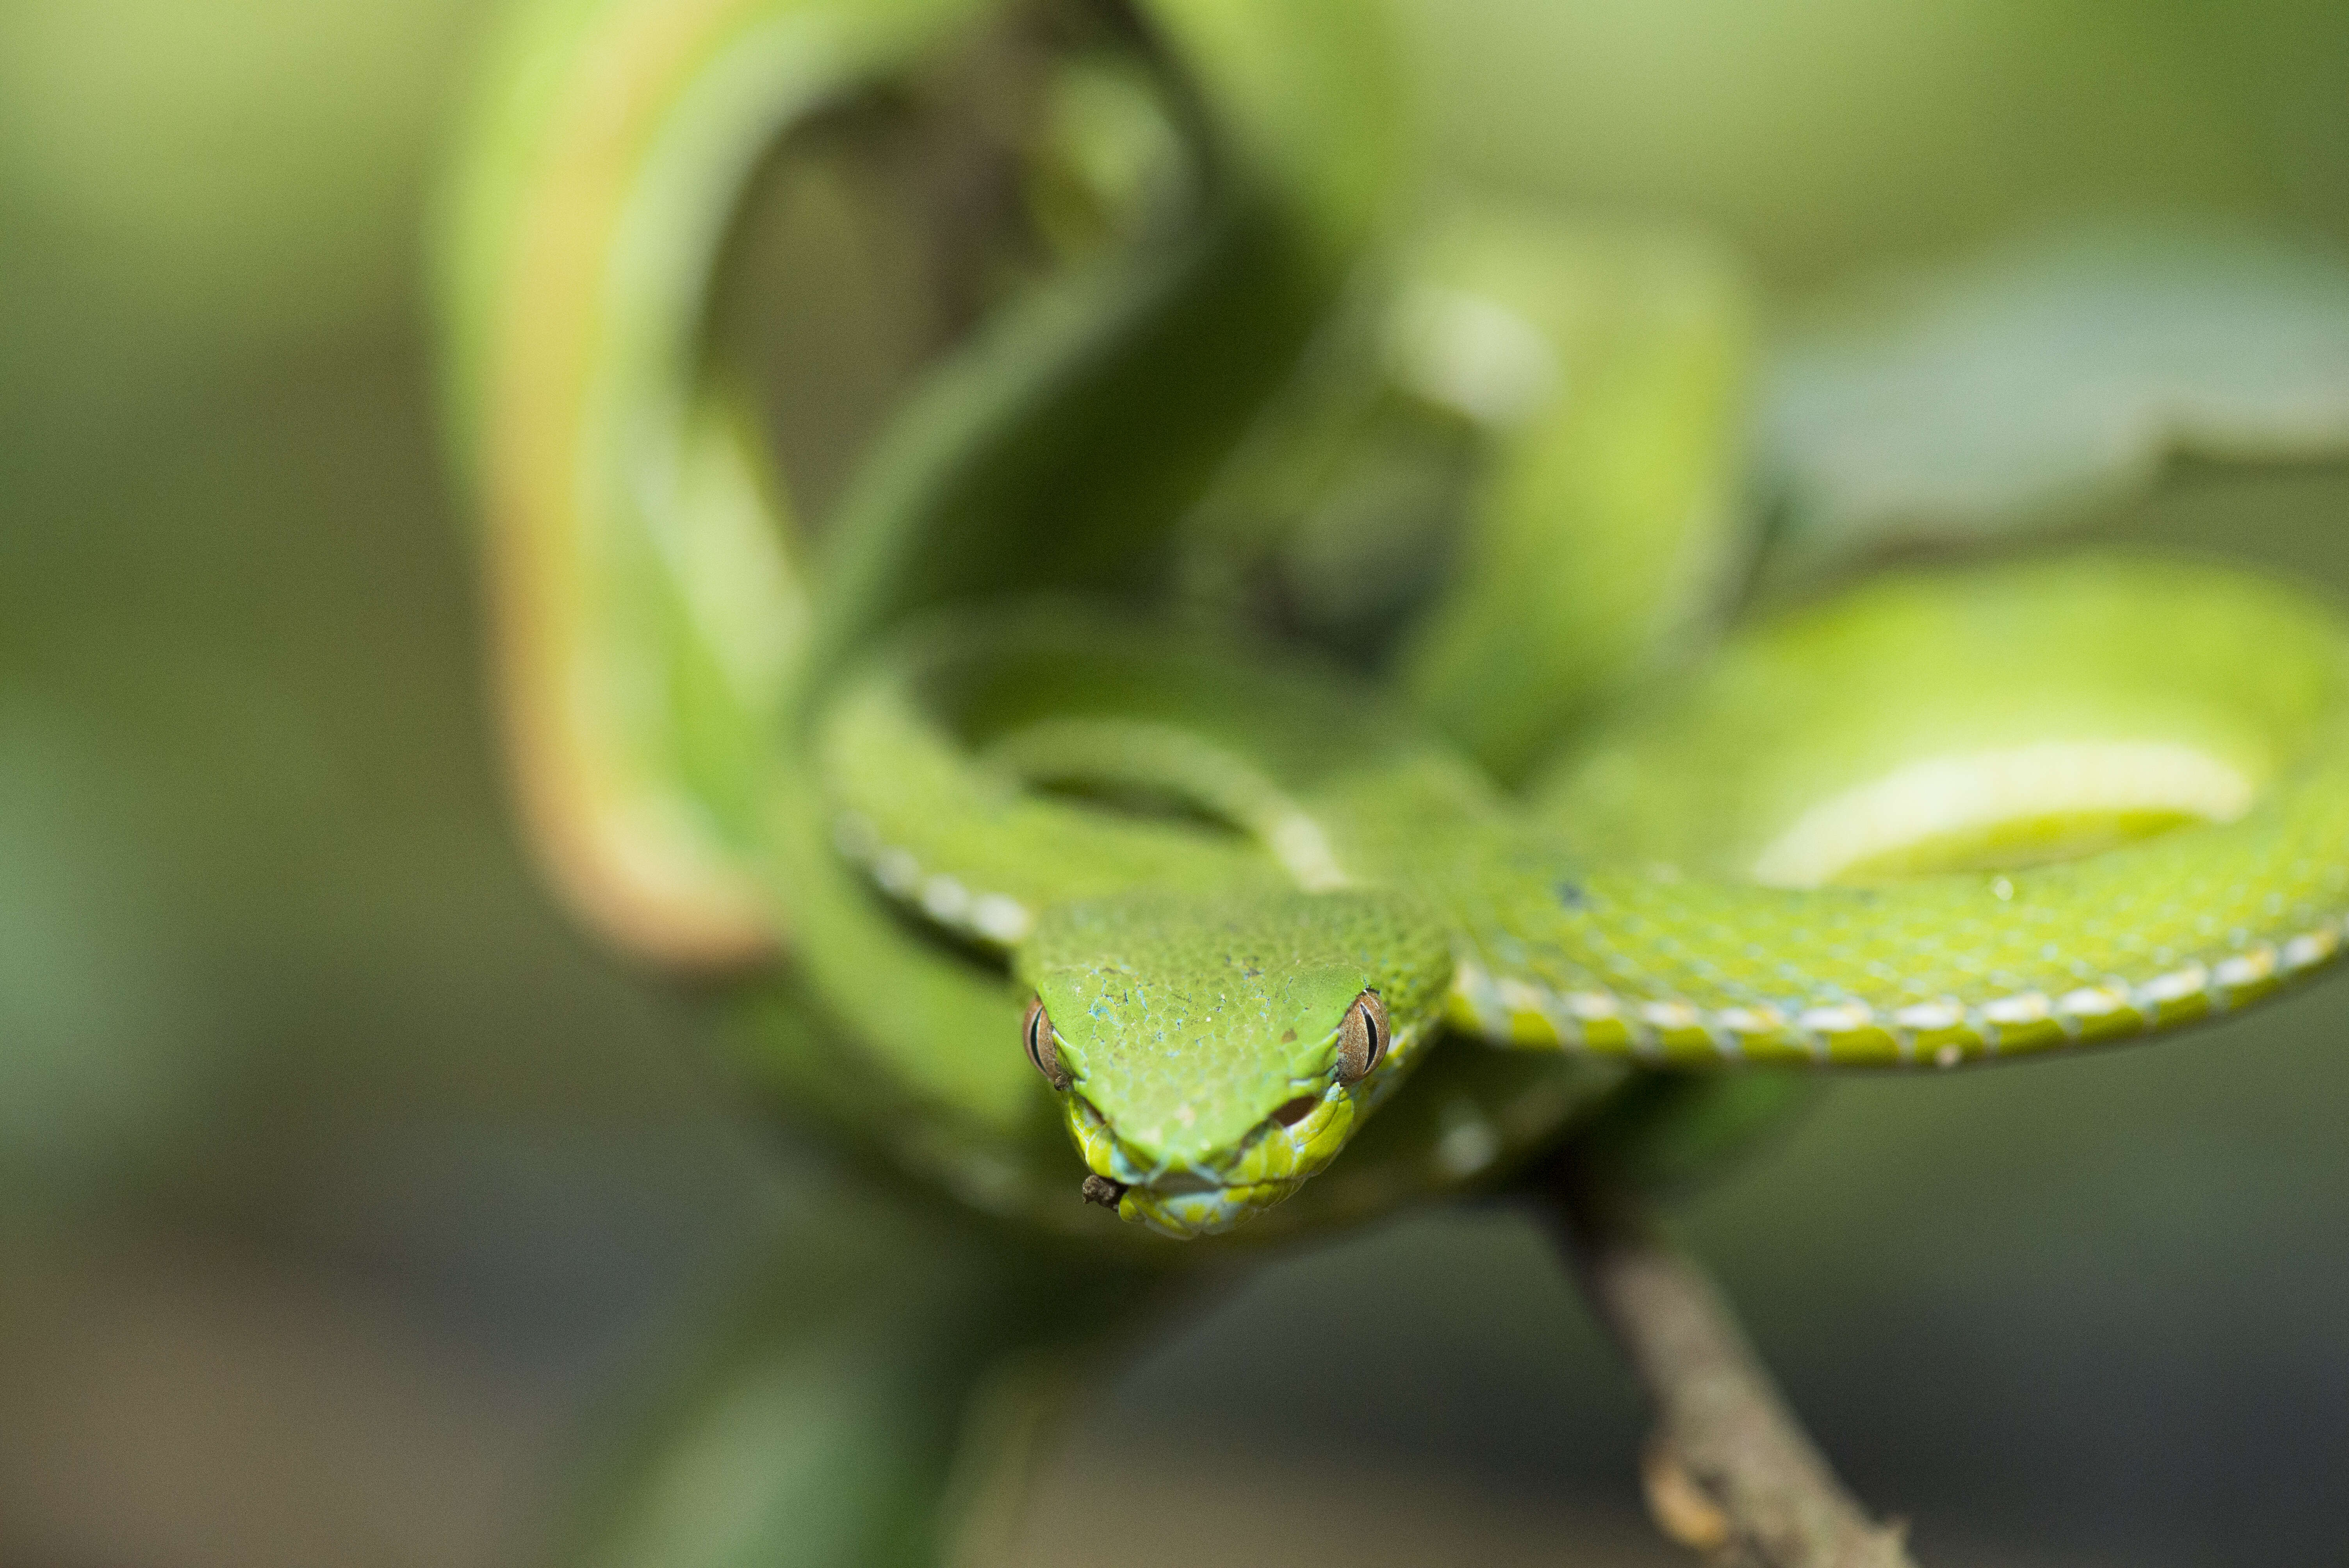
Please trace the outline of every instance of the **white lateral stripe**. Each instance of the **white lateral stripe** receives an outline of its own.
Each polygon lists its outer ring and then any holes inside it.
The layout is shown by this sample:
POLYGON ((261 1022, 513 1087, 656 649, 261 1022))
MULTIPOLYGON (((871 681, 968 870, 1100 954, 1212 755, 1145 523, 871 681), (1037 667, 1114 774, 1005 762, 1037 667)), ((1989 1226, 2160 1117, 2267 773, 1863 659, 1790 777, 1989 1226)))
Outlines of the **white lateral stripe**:
MULTIPOLYGON (((1724 1057, 1742 1055, 1744 1041, 1790 1029, 1812 1037, 1814 1054, 1826 1058, 1829 1040, 1882 1024, 1893 1034, 1903 1058, 1914 1057, 1914 1034, 1962 1030, 1982 1048, 1995 1050, 1996 1031, 2053 1021, 2073 1024, 2134 1009, 2151 1022, 2161 1007, 2204 995, 2221 1005, 2228 992, 2315 966, 2339 954, 2344 944, 2338 927, 2330 923, 2276 944, 2263 943, 2210 966, 2193 962, 2133 986, 2120 981, 2075 987, 2054 999, 2036 989, 1990 999, 1971 1012, 1955 997, 1909 1004, 1881 1017, 1867 1004, 1850 1000, 1805 1008, 1792 1016, 1769 1005, 1731 1006, 1709 1011, 1682 998, 1629 1000, 1606 990, 1581 990, 1562 995, 1512 976, 1496 980, 1477 965, 1463 964, 1454 978, 1474 1015, 1495 1035, 1506 1035, 1511 1016, 1532 1012, 1548 1018, 1568 1043, 1579 1043, 1586 1024, 1613 1022, 1633 1029, 1633 1054, 1651 1057, 1661 1047, 1660 1035, 1701 1030, 1724 1057)), ((1968 1047, 1957 1041, 1936 1046, 1931 1060, 1943 1067, 1962 1058, 1968 1047)))
POLYGON ((2052 1016, 2049 1000, 2044 994, 2033 991, 2000 998, 1985 1003, 1981 1009, 1982 1016, 1989 1023, 2002 1027, 2021 1026, 2045 1021, 2052 1016))
POLYGON ((920 867, 912 853, 900 849, 889 849, 879 853, 874 862, 874 878, 884 889, 900 897, 910 897, 920 882, 920 867))
POLYGON ((1510 978, 1495 983, 1501 1006, 1507 1014, 1525 1013, 1546 1014, 1548 1010, 1547 995, 1538 988, 1521 980, 1510 978))
POLYGON ((1032 926, 1032 918, 1028 910, 1017 901, 1001 894, 991 893, 981 896, 972 904, 970 924, 982 936, 1008 945, 1023 939, 1032 926))
POLYGON ((1702 1013, 1693 1006, 1684 1001, 1668 1000, 1642 1004, 1639 1014, 1644 1022, 1660 1030, 1679 1031, 1702 1028, 1703 1024, 1702 1013))
POLYGON ((2286 971, 2294 972, 2318 965, 2332 957, 2338 948, 2340 937, 2331 927, 2324 927, 2296 936, 2285 944, 2282 951, 2282 961, 2286 971))
POLYGON ((1960 1004, 1949 1001, 1936 1001, 1909 1005, 1894 1013, 1894 1022, 1899 1028, 1914 1032, 1936 1032, 1959 1026, 1964 1020, 1964 1009, 1960 1004))
POLYGON ((2178 1002, 2206 991, 2209 983, 2209 972, 2204 965, 2197 963, 2146 982, 2137 989, 2143 1001, 2158 1005, 2178 1002))
POLYGON ((2080 987, 2059 997, 2055 1005, 2057 1012, 2079 1017, 2103 1017, 2129 1007, 2128 996, 2109 987, 2080 987))
POLYGON ((2232 990, 2261 983, 2272 975, 2276 966, 2276 952, 2272 947, 2263 944, 2245 953, 2223 960, 2212 968, 2212 979, 2222 988, 2232 990))
POLYGON ((943 923, 958 924, 967 917, 972 902, 968 890, 957 880, 950 876, 939 874, 929 877, 923 884, 920 903, 926 913, 943 923))
POLYGON ((1011 945, 1025 937, 1033 925, 1033 914, 1019 901, 1002 893, 975 893, 958 879, 942 872, 924 877, 916 857, 903 848, 881 846, 870 823, 854 813, 843 813, 834 824, 834 843, 852 859, 864 859, 876 883, 891 895, 915 903, 930 920, 1001 945, 1011 945), (852 850, 852 845, 864 847, 862 857, 852 850))
POLYGON ((1798 1026, 1806 1032, 1826 1035, 1849 1034, 1869 1027, 1875 1022, 1872 1009, 1858 1001, 1809 1007, 1798 1016, 1798 1026))
MULTIPOLYGON (((1851 999, 1804 1008, 1792 1018, 1768 1004, 1705 1009, 1682 997, 1630 1001, 1602 988, 1561 994, 1515 976, 1496 978, 1479 965, 1464 961, 1456 966, 1453 984, 1481 1026, 1496 1037, 1508 1035, 1513 1017, 1531 1013, 1547 1020, 1566 1045, 1580 1045, 1586 1024, 1613 1022, 1632 1028, 1634 1054, 1653 1057, 1666 1034, 1704 1033, 1723 1057, 1740 1056, 1744 1041, 1791 1029, 1812 1037, 1813 1053, 1826 1059, 1829 1039, 1878 1026, 1878 1015, 1867 1004, 1851 999)), ((2278 943, 2262 942, 2209 966, 2192 962, 2131 987, 2121 982, 2077 987, 2053 1000, 2040 991, 2029 991, 1988 1000, 1973 1015, 1981 1023, 1969 1030, 1983 1047, 1995 1049, 1995 1030, 2049 1021, 2095 1019, 2133 1008, 2152 1019, 2160 1007, 2202 995, 2223 1006, 2228 994, 2320 965, 2341 954, 2348 914, 2278 943)), ((833 839, 844 856, 864 861, 883 889, 916 903, 931 918, 1004 946, 1018 943, 1033 928, 1034 914, 1018 900, 1000 893, 974 893, 957 878, 942 873, 924 877, 915 856, 904 849, 882 846, 871 823, 852 810, 834 819, 833 839)), ((1905 1005, 1882 1019, 1906 1059, 1914 1057, 1913 1035, 1965 1027, 1970 1016, 1959 1000, 1944 999, 1905 1005)), ((1932 1060, 1945 1066, 1962 1057, 1964 1048, 1953 1042, 1938 1046, 1932 1060)))

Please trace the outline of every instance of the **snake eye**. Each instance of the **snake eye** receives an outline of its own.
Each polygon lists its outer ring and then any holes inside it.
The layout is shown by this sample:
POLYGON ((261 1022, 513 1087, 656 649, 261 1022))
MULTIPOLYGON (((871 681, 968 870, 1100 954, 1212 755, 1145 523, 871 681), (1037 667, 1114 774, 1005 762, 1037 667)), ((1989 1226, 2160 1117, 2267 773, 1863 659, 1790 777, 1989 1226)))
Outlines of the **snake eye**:
POLYGON ((1365 990, 1350 1005, 1338 1034, 1338 1078, 1341 1083, 1352 1083, 1365 1077, 1383 1060, 1391 1043, 1391 1026, 1387 1008, 1376 990, 1365 990))
POLYGON ((1066 1091, 1071 1081, 1058 1055, 1055 1033, 1040 996, 1030 1003, 1022 1025, 1023 1046, 1029 1060, 1052 1085, 1056 1090, 1066 1091))

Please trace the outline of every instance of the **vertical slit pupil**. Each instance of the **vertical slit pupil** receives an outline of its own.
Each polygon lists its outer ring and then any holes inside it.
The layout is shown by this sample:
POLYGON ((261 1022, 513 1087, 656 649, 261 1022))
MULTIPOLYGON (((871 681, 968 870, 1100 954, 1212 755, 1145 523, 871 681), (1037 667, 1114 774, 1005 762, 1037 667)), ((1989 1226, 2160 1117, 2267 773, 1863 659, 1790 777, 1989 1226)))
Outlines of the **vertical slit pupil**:
POLYGON ((1354 998, 1341 1026, 1340 1072, 1346 1081, 1357 1081, 1379 1065, 1387 1049, 1388 1040, 1383 1009, 1375 991, 1366 990, 1354 998))
POLYGON ((1062 1075, 1059 1072, 1056 1054, 1048 1061, 1050 1024, 1042 1002, 1038 998, 1030 1003, 1023 1025, 1023 1043, 1026 1054, 1033 1066, 1057 1088, 1062 1087, 1062 1075))
POLYGON ((1365 992, 1356 1003, 1361 1013, 1369 1047, 1366 1056, 1366 1070, 1376 1067, 1382 1059, 1387 1048, 1387 1040, 1382 1010, 1375 1000, 1373 993, 1365 992))

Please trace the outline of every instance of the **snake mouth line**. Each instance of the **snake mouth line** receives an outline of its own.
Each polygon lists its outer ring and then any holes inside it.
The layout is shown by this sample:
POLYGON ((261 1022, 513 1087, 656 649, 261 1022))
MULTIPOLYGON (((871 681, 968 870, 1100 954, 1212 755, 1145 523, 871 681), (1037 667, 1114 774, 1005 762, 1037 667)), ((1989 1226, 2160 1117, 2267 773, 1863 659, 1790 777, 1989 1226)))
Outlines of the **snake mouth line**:
POLYGON ((1120 1134, 1079 1088, 1065 1096, 1067 1124, 1089 1171, 1081 1189, 1083 1198, 1163 1233, 1185 1239, 1227 1231, 1257 1212, 1282 1202, 1329 1164, 1356 1132, 1361 1118, 1402 1081, 1402 1072, 1433 1030, 1422 1023, 1398 1030, 1381 1068, 1357 1082, 1299 1083, 1299 1092, 1275 1108, 1225 1155, 1206 1162, 1154 1157, 1120 1134))
POLYGON ((1252 1213, 1280 1201, 1327 1163, 1343 1143, 1354 1119, 1353 1096, 1345 1086, 1326 1085, 1285 1102, 1224 1158, 1209 1162, 1179 1161, 1149 1155, 1122 1137, 1080 1091, 1067 1096, 1067 1121, 1089 1171, 1080 1189, 1083 1199, 1167 1234, 1185 1238, 1227 1230, 1252 1213))

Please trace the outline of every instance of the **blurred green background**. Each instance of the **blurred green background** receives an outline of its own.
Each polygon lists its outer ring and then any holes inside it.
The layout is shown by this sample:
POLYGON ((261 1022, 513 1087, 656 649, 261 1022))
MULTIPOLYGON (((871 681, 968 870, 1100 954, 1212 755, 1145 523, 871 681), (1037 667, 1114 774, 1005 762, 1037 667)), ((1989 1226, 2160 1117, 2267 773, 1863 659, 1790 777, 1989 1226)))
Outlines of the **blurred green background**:
MULTIPOLYGON (((731 1254, 822 1186, 807 1159, 740 1108, 704 1050, 697 1006, 592 951, 534 884, 507 823, 488 738, 471 567, 435 440, 420 275, 429 192, 481 8, 452 0, 7 0, 0 35, 0 1561, 47 1568, 521 1562, 546 1524, 583 1417, 731 1254)), ((2348 987, 2334 985, 2178 1043, 2016 1070, 1851 1083, 1690 1218, 1797 1403, 1862 1496, 1912 1520, 1929 1562, 2023 1564, 2331 1562, 2349 1515, 2348 987)), ((2349 8, 2288 0, 2217 7, 2116 0, 1413 0, 1442 179, 1601 209, 1696 217, 1746 250, 1780 310, 1793 315, 1885 268, 1949 258, 2054 219, 2119 212, 2211 214, 2349 251, 2349 8)), ((1636 1401, 1526 1221, 1499 1210, 1427 1215, 1278 1264, 1147 1354, 1084 1417, 1030 1525, 1036 1563, 1672 1562, 1635 1517, 1636 1401), (1112 1442, 1136 1459, 1108 1474, 1078 1456, 1112 1442)), ((2190 469, 2105 527, 2247 550, 2349 593, 2342 474, 2190 469)))

